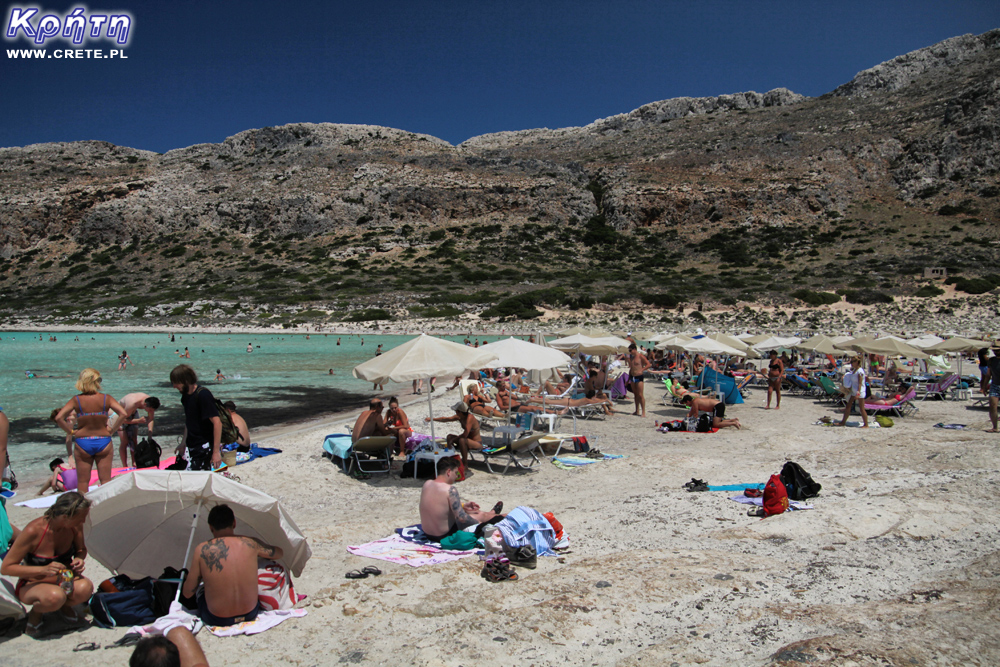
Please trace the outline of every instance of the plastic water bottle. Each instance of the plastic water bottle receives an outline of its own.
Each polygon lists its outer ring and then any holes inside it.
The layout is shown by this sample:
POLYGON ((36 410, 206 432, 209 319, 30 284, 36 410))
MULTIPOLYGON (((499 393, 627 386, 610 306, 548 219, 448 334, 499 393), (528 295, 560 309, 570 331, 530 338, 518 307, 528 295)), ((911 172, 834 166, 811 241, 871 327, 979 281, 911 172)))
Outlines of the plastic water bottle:
POLYGON ((68 596, 72 595, 74 586, 73 582, 74 580, 74 575, 72 571, 68 569, 62 569, 60 577, 60 586, 64 593, 68 596))

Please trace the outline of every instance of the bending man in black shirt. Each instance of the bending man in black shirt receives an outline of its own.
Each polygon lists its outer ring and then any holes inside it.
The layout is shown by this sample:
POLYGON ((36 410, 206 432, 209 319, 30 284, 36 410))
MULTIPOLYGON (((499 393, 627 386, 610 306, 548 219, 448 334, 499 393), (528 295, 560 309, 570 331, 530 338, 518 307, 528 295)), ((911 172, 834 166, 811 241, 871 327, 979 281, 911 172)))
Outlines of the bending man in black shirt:
POLYGON ((182 443, 177 451, 178 458, 183 457, 186 449, 189 470, 211 470, 220 466, 222 461, 220 448, 221 444, 222 425, 212 394, 206 388, 199 386, 196 373, 190 366, 183 364, 174 368, 170 374, 171 385, 181 393, 181 400, 185 413, 185 429, 182 443))

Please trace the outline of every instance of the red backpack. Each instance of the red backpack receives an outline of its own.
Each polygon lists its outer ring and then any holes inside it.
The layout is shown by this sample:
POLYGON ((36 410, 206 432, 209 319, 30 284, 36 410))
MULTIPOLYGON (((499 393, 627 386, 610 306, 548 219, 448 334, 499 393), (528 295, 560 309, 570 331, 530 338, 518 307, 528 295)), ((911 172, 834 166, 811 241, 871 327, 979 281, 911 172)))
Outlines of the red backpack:
POLYGON ((766 517, 782 513, 788 509, 789 503, 787 491, 779 475, 772 475, 766 485, 763 492, 763 502, 764 516, 766 517))

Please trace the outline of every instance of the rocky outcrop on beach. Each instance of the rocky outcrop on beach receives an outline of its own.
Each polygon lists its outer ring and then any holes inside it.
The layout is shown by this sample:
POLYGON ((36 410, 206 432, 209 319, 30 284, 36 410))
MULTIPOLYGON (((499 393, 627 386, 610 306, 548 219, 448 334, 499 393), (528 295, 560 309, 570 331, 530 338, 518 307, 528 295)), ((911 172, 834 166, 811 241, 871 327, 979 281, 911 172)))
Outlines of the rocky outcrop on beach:
POLYGON ((568 289, 567 304, 607 295, 677 293, 723 306, 790 298, 797 287, 834 291, 875 287, 895 296, 911 294, 921 285, 924 266, 944 266, 970 277, 994 273, 1000 258, 1000 117, 1000 29, 982 35, 957 37, 874 66, 825 96, 810 99, 784 89, 660 101, 577 128, 525 130, 473 137, 457 147, 430 136, 377 126, 299 123, 244 131, 218 144, 202 144, 159 154, 93 141, 0 148, 0 285, 15 309, 62 306, 28 299, 26 290, 47 287, 66 297, 83 287, 98 300, 122 297, 109 289, 125 266, 149 267, 134 277, 142 301, 121 306, 239 297, 236 287, 257 286, 250 297, 267 304, 317 302, 324 311, 389 291, 408 293, 410 303, 434 297, 434 285, 462 296, 436 301, 466 311, 465 296, 483 308, 515 293, 556 286, 568 289), (205 257, 222 294, 208 294, 205 281, 168 285, 155 277, 205 257), (443 263, 446 271, 402 277, 417 267, 443 263), (503 274, 486 289, 472 268, 488 275, 503 274), (639 285, 630 284, 634 276, 651 272, 639 285))

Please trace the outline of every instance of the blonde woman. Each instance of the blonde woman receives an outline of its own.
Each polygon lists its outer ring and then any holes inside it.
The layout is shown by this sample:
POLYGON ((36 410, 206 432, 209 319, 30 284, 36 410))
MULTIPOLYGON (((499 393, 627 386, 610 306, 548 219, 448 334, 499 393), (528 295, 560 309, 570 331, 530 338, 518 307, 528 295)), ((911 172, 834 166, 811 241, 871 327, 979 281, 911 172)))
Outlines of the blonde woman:
POLYGON ((72 624, 81 621, 72 607, 87 601, 93 592, 93 584, 82 575, 87 554, 82 527, 89 513, 90 501, 77 492, 69 492, 60 496, 42 517, 29 522, 20 533, 0 565, 0 574, 19 578, 15 590, 18 600, 31 607, 28 616, 26 634, 35 638, 42 633, 43 614, 58 611, 72 624))
POLYGON ((865 399, 867 395, 865 372, 861 366, 863 361, 860 356, 856 356, 851 359, 852 370, 845 375, 843 383, 848 392, 848 398, 842 420, 837 426, 845 426, 853 406, 857 402, 863 421, 862 429, 869 427, 867 414, 865 408, 865 399))
POLYGON ((88 491, 92 468, 96 465, 101 485, 110 481, 113 456, 108 416, 112 410, 123 419, 127 418, 124 408, 112 397, 101 392, 101 375, 96 369, 87 368, 82 371, 75 385, 80 394, 70 399, 56 415, 55 421, 63 430, 72 435, 74 444, 74 456, 78 473, 77 478, 78 490, 82 495, 88 491), (77 427, 74 432, 68 418, 75 409, 77 427))

